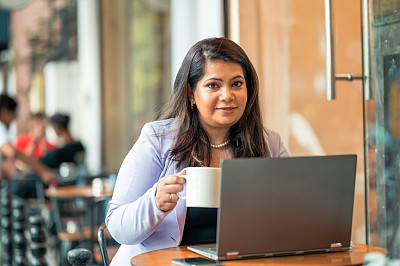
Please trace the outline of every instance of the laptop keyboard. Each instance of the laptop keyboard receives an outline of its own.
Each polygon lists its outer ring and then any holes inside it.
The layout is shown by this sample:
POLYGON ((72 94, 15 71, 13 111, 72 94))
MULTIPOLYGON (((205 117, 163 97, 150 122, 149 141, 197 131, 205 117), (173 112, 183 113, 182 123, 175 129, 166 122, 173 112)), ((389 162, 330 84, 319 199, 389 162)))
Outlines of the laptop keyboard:
POLYGON ((217 250, 216 245, 213 245, 209 246, 209 247, 206 252, 211 253, 209 254, 217 255, 217 250))

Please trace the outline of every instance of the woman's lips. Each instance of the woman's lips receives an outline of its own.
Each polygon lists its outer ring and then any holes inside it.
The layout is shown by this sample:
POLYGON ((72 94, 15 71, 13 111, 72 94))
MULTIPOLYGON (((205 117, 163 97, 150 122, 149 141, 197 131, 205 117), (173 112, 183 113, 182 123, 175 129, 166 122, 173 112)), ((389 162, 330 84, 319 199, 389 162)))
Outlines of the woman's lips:
POLYGON ((238 108, 236 107, 219 107, 221 108, 216 108, 217 110, 223 113, 228 114, 232 113, 238 108))

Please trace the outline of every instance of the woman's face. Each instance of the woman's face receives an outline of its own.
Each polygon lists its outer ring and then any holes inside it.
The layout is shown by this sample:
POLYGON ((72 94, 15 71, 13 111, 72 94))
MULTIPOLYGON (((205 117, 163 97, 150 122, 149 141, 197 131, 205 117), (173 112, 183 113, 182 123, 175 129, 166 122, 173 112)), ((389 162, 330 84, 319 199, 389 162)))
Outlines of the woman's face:
POLYGON ((197 84, 193 95, 194 103, 198 109, 200 121, 203 127, 207 130, 217 128, 228 128, 235 124, 242 116, 246 106, 247 100, 247 89, 242 68, 239 64, 232 62, 226 62, 222 60, 216 60, 214 61, 208 61, 205 66, 204 75, 197 84))

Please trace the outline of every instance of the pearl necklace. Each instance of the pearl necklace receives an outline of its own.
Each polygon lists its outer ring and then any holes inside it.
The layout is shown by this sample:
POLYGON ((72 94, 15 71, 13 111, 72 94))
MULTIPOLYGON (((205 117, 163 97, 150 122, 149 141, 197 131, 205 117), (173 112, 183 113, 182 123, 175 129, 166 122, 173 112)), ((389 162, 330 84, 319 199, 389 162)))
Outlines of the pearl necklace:
POLYGON ((211 144, 210 142, 210 145, 211 147, 217 149, 222 148, 226 146, 230 143, 230 142, 229 138, 227 141, 221 144, 215 145, 216 144, 211 144))
MULTIPOLYGON (((221 144, 216 144, 218 145, 212 144, 210 143, 211 148, 213 148, 217 149, 222 148, 226 146, 230 143, 230 139, 227 140, 227 141, 221 144)), ((206 144, 208 144, 204 139, 200 137, 201 141, 206 144)))
POLYGON ((216 144, 212 144, 210 143, 211 148, 218 149, 222 148, 229 144, 230 141, 231 143, 231 140, 229 139, 223 143, 215 145, 216 144))

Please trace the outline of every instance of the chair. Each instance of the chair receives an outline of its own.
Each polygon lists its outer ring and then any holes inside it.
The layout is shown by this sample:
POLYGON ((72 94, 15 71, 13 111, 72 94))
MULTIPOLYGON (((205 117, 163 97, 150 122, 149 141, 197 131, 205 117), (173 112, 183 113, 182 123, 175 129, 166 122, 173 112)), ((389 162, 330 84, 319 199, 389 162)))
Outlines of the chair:
MULTIPOLYGON (((57 242, 63 263, 65 262, 67 251, 73 248, 83 247, 88 248, 93 252, 94 261, 98 262, 102 261, 101 256, 96 256, 96 251, 97 245, 96 236, 99 227, 104 221, 109 199, 109 195, 105 196, 93 196, 90 185, 80 186, 82 185, 69 185, 65 186, 60 186, 51 190, 47 190, 46 195, 50 198, 53 209, 53 218, 55 227, 55 231, 58 242, 57 242)), ((87 181, 88 179, 83 180, 87 181)))
POLYGON ((99 227, 98 234, 98 240, 101 256, 104 266, 109 266, 110 263, 109 254, 110 253, 111 260, 117 251, 119 247, 119 245, 114 245, 110 247, 107 250, 107 239, 112 239, 112 237, 107 232, 107 228, 105 224, 103 224, 99 227))
POLYGON ((63 199, 51 197, 52 213, 53 224, 54 226, 51 231, 56 240, 56 244, 60 260, 60 265, 69 265, 67 258, 67 252, 71 249, 81 247, 89 247, 91 238, 90 228, 87 221, 87 204, 80 199, 63 199))
POLYGON ((104 233, 105 227, 106 227, 105 224, 104 224, 100 226, 98 232, 98 241, 102 258, 102 260, 104 264, 104 266, 109 266, 110 263, 108 255, 106 248, 106 241, 104 233))
POLYGON ((107 198, 95 199, 85 193, 87 186, 76 186, 62 186, 55 188, 51 194, 51 190, 47 191, 52 204, 53 212, 52 210, 54 225, 54 232, 57 240, 57 244, 60 255, 62 265, 67 265, 66 257, 68 250, 75 248, 83 247, 91 249, 94 253, 93 249, 96 245, 96 235, 98 230, 98 226, 104 221, 104 207, 106 204, 107 198))

